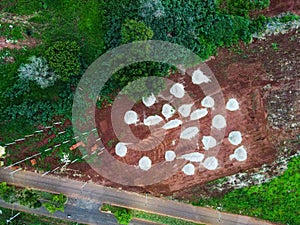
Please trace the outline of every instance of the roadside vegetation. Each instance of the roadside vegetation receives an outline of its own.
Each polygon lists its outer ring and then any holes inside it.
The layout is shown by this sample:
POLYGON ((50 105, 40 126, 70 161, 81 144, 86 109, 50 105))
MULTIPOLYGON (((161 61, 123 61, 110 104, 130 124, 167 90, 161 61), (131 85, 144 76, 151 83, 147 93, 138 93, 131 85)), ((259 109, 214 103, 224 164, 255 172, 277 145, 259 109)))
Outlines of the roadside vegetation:
MULTIPOLYGON (((12 0, 1 0, 0 5, 0 36, 5 38, 5 43, 18 43, 22 40, 34 39, 32 46, 15 49, 6 48, 0 51, 0 146, 32 133, 38 128, 59 120, 62 124, 71 119, 71 109, 74 92, 81 77, 91 63, 106 51, 133 41, 150 40, 162 40, 182 45, 188 48, 205 60, 217 53, 218 48, 234 46, 240 42, 251 43, 253 34, 262 32, 271 19, 262 15, 254 17, 250 16, 252 12, 268 7, 270 0, 245 1, 241 0, 191 0, 182 5, 176 0, 162 1, 142 0, 138 1, 122 0, 12 0)), ((227 193, 223 198, 201 199, 195 205, 218 207, 230 212, 241 213, 277 222, 292 224, 300 224, 297 208, 299 204, 299 157, 291 161, 285 174, 265 184, 237 190, 227 193)), ((5 164, 9 165, 30 155, 42 152, 36 164, 27 161, 21 164, 43 172, 53 169, 53 161, 61 165, 74 160, 82 161, 82 157, 78 152, 69 150, 70 145, 74 144, 72 126, 53 127, 29 139, 24 143, 7 149, 5 164), (45 152, 48 148, 69 140, 69 145, 62 145, 53 151, 45 152), (30 146, 26 156, 18 154, 22 150, 30 146), (50 135, 46 142, 36 144, 50 135), (41 163, 50 156, 53 160, 41 163)), ((168 76, 171 66, 160 63, 145 62, 131 65, 117 72, 109 79, 101 93, 97 107, 105 107, 112 102, 117 92, 126 86, 133 87, 135 78, 151 76, 168 76)), ((45 202, 39 193, 31 190, 15 188, 1 182, 0 197, 11 203, 17 202, 28 207, 37 208, 43 205, 51 212, 63 209, 66 198, 60 195, 54 195, 45 202)), ((108 207, 124 224, 133 217, 146 219, 167 224, 185 224, 174 219, 162 217, 141 212, 108 207)), ((281 18, 279 22, 287 22, 299 18, 291 14, 281 18)), ((272 46, 277 51, 279 47, 275 42, 272 46)), ((132 98, 137 101, 135 93, 132 98)), ((146 89, 146 85, 139 87, 146 89)))
POLYGON ((83 224, 79 224, 75 222, 70 222, 44 216, 43 216, 21 212, 11 209, 0 207, 0 225, 7 225, 7 220, 8 220, 19 213, 20 213, 18 216, 11 220, 10 225, 50 225, 48 224, 55 225, 85 225, 83 224))
POLYGON ((101 208, 101 211, 113 213, 115 216, 119 224, 128 225, 133 218, 135 218, 150 221, 155 222, 159 224, 174 225, 202 225, 191 222, 185 221, 183 220, 165 216, 149 213, 137 210, 129 209, 112 205, 108 204, 103 204, 101 208))
POLYGON ((23 206, 25 206, 31 208, 39 208, 43 206, 51 213, 53 213, 57 211, 61 211, 64 212, 64 208, 67 200, 66 196, 62 194, 52 194, 44 192, 36 191, 30 189, 24 188, 18 188, 14 186, 7 185, 6 181, 2 183, 0 183, 0 198, 4 200, 5 202, 10 203, 17 203, 23 206))
POLYGON ((216 209, 229 212, 257 217, 259 218, 291 225, 295 225, 300 224, 299 206, 300 186, 300 176, 299 172, 300 168, 300 158, 298 157, 291 160, 288 165, 288 169, 280 176, 275 178, 269 182, 259 185, 235 190, 225 194, 223 197, 215 198, 202 198, 192 204, 199 206, 212 207, 216 209))

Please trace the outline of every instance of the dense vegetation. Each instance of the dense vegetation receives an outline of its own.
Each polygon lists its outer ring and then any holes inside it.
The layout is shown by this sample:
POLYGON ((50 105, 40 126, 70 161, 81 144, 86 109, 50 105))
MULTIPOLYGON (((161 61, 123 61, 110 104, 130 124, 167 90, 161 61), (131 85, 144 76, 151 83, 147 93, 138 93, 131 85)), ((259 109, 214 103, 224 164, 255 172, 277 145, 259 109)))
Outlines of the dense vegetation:
POLYGON ((38 192, 33 190, 28 189, 16 188, 13 186, 9 186, 6 182, 2 182, 1 184, 0 182, 0 198, 9 203, 18 203, 23 206, 25 206, 31 208, 39 208, 43 205, 50 213, 53 213, 59 210, 63 212, 64 210, 65 204, 67 200, 67 197, 62 194, 51 194, 42 192, 38 192))
POLYGON ((154 214, 136 210, 123 208, 121 207, 115 206, 108 204, 103 204, 101 208, 101 210, 107 212, 109 211, 114 214, 119 224, 121 224, 128 225, 132 218, 134 218, 141 219, 154 222, 156 223, 169 225, 198 225, 195 223, 186 221, 170 217, 154 214))
MULTIPOLYGON (((13 225, 50 225, 48 224, 55 225, 82 225, 84 224, 79 224, 75 222, 71 222, 65 221, 59 219, 51 218, 43 216, 22 212, 8 224, 13 225)), ((8 209, 0 207, 0 211, 2 212, 2 214, 0 213, 0 225, 7 225, 6 219, 7 220, 16 215, 18 211, 10 209, 8 209)))
MULTIPOLYGON (((204 60, 217 53, 218 48, 234 45, 240 41, 250 42, 253 33, 263 30, 268 19, 263 16, 251 19, 250 12, 268 7, 270 0, 255 0, 251 1, 237 0, 192 0, 188 1, 170 0, 141 0, 137 1, 121 0, 4 0, 0 2, 1 17, 6 18, 6 12, 21 16, 27 16, 28 23, 1 23, 0 30, 0 36, 4 36, 9 43, 28 38, 36 38, 40 42, 33 48, 22 48, 18 50, 7 49, 0 51, 0 121, 1 145, 13 140, 12 133, 17 138, 34 132, 34 125, 50 123, 54 117, 64 121, 71 118, 71 110, 73 93, 80 78, 89 65, 103 53, 108 50, 132 41, 151 40, 163 40, 182 45, 192 50, 204 60), (14 62, 8 62, 12 56, 14 62)), ((289 165, 289 170, 282 176, 269 183, 260 186, 237 190, 227 194, 221 199, 210 199, 198 201, 196 205, 209 205, 218 206, 222 204, 223 209, 233 212, 242 213, 276 221, 292 224, 300 224, 297 208, 299 196, 299 158, 292 161, 289 165)), ((110 101, 114 95, 128 84, 124 91, 135 100, 142 98, 139 94, 147 90, 155 93, 164 88, 164 84, 159 82, 154 91, 150 89, 146 82, 136 90, 134 80, 141 77, 156 76, 167 76, 170 68, 167 64, 145 62, 131 65, 115 73, 107 83, 101 94, 103 98, 110 101), (136 92, 129 93, 133 88, 136 92)), ((1 183, 1 198, 10 202, 18 201, 22 204, 32 207, 38 207, 40 203, 36 193, 29 190, 17 191, 13 188, 1 183)), ((72 129, 68 128, 64 134, 56 137, 42 147, 37 147, 35 151, 42 151, 72 137, 72 129)), ((63 197, 55 196, 44 206, 52 211, 56 208, 61 209, 60 203, 64 201, 63 197)), ((55 153, 59 159, 63 159, 69 147, 61 146, 55 153)), ((19 152, 8 150, 11 156, 7 161, 9 165, 19 152)), ((117 216, 125 218, 129 211, 121 210, 117 216)), ((49 135, 56 134, 60 131, 53 128, 48 131, 49 135)), ((51 152, 41 154, 40 160, 44 160, 51 152)), ((44 164, 44 168, 34 168, 45 170, 50 169, 51 165, 44 164)), ((70 155, 69 160, 79 159, 77 155, 70 155)), ((33 138, 29 144, 33 144, 38 141, 33 138)), ((284 17, 283 22, 292 18, 284 17)), ((143 214, 136 213, 137 218, 143 214)))
POLYGON ((201 199, 193 204, 196 204, 194 205, 220 207, 225 211, 253 216, 272 221, 292 225, 300 224, 299 206, 300 186, 300 176, 299 172, 300 168, 300 158, 298 157, 292 160, 288 165, 288 169, 280 176, 267 183, 260 185, 247 188, 238 189, 227 193, 224 197, 218 198, 201 199))

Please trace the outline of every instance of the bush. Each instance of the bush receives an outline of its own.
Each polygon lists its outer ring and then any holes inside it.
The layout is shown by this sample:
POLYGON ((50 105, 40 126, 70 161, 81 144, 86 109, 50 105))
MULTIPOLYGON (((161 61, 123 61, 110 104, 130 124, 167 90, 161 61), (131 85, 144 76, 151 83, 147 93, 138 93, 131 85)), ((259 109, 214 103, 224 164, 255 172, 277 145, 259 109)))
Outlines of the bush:
POLYGON ((136 41, 144 41, 149 40, 154 36, 153 31, 142 22, 134 21, 136 20, 126 20, 121 29, 121 40, 122 44, 124 44, 136 41))
POLYGON ((23 80, 27 80, 36 82, 41 88, 45 88, 53 85, 56 80, 59 77, 52 71, 51 71, 45 58, 33 56, 29 58, 30 64, 22 64, 18 70, 20 79, 23 80))
POLYGON ((79 47, 75 41, 60 41, 56 42, 50 47, 46 50, 45 55, 48 61, 50 67, 56 74, 60 76, 61 80, 65 81, 69 80, 70 76, 75 76, 79 74, 81 66, 80 64, 79 57, 79 47))
POLYGON ((53 195, 52 200, 51 198, 50 202, 43 203, 44 207, 51 213, 53 213, 59 210, 63 212, 64 212, 64 208, 67 200, 67 197, 65 195, 61 194, 57 195, 53 195))
POLYGON ((240 0, 219 0, 218 3, 220 8, 224 7, 223 8, 224 11, 229 14, 237 15, 245 17, 249 17, 249 12, 256 10, 261 10, 268 7, 270 4, 270 0, 254 0, 250 1, 240 0))
POLYGON ((39 200, 39 196, 34 191, 26 189, 25 189, 18 191, 18 200, 21 205, 26 206, 30 208, 37 208, 41 207, 42 204, 41 203, 39 200))
POLYGON ((145 77, 138 80, 128 83, 128 85, 122 90, 122 94, 127 95, 128 98, 136 102, 141 101, 142 97, 147 97, 151 95, 152 93, 155 95, 159 94, 161 91, 165 90, 166 86, 166 82, 165 82, 164 78, 152 77, 145 77))

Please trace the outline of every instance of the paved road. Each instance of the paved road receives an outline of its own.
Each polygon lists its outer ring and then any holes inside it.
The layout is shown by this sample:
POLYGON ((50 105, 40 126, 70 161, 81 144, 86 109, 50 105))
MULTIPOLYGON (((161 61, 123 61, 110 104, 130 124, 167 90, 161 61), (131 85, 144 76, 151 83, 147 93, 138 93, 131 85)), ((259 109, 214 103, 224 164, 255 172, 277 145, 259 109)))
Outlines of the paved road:
MULTIPOLYGON (((31 187, 35 189, 43 190, 56 193, 62 193, 70 197, 78 198, 96 202, 100 204, 103 203, 108 203, 155 213, 184 219, 200 223, 216 225, 271 225, 272 223, 245 216, 225 213, 210 209, 201 207, 196 207, 191 205, 153 197, 147 197, 136 193, 119 190, 94 184, 95 183, 85 183, 74 180, 52 176, 45 176, 43 177, 39 174, 25 171, 21 171, 10 175, 11 170, 0 168, 0 181, 5 181, 16 186, 31 187)), ((93 221, 97 224, 109 224, 105 221, 93 221)), ((82 209, 78 208, 77 213, 82 209)))
MULTIPOLYGON (((99 204, 92 201, 88 201, 74 198, 69 198, 64 212, 59 211, 52 214, 47 211, 44 207, 37 209, 32 209, 22 206, 18 204, 11 204, 7 203, 0 199, 0 203, 1 207, 3 207, 34 214, 36 214, 56 218, 63 220, 69 220, 80 223, 91 224, 100 224, 99 221, 102 221, 102 224, 112 225, 116 225, 117 221, 113 215, 106 213, 102 213, 98 211, 99 207, 99 204), (67 215, 71 215, 72 218, 70 219, 67 218, 67 215)), ((146 222, 133 219, 130 224, 133 225, 152 225, 155 223, 146 222)))

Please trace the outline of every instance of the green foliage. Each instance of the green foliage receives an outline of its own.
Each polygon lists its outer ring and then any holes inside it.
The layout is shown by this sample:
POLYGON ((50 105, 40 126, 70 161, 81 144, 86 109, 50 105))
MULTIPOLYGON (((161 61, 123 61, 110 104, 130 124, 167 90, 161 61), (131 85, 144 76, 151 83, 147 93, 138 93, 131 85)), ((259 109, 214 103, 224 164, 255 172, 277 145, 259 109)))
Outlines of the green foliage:
POLYGON ((270 0, 254 0, 250 1, 238 0, 219 0, 218 3, 219 7, 229 14, 237 15, 245 17, 249 17, 249 13, 255 10, 260 10, 266 8, 270 5, 270 0))
POLYGON ((122 26, 121 31, 121 40, 122 44, 124 44, 136 41, 144 41, 149 40, 154 36, 153 31, 142 22, 140 22, 133 20, 125 20, 125 22, 122 26))
POLYGON ((0 3, 0 9, 2 9, 7 12, 14 13, 22 15, 27 15, 32 14, 42 9, 43 9, 43 0, 1 0, 0 3))
POLYGON ((125 88, 123 89, 121 93, 125 95, 130 99, 136 102, 141 101, 142 97, 146 97, 151 96, 152 92, 155 95, 159 94, 161 91, 165 90, 166 86, 166 82, 164 78, 154 77, 148 76, 150 77, 147 77, 141 78, 132 82, 129 82, 125 88))
POLYGON ((26 206, 30 208, 37 208, 41 207, 42 204, 41 203, 39 200, 39 196, 33 191, 28 189, 24 189, 18 192, 18 200, 21 205, 26 206))
POLYGON ((20 26, 18 26, 10 24, 5 24, 7 23, 1 24, 0 22, 0 30, 1 36, 7 37, 5 38, 13 41, 20 40, 24 39, 23 35, 24 29, 20 26))
POLYGON ((216 207, 221 206, 224 210, 235 213, 240 213, 272 221, 293 225, 300 224, 299 206, 300 186, 300 176, 299 172, 300 168, 300 158, 298 157, 291 160, 288 165, 288 169, 284 173, 284 174, 264 184, 235 190, 228 193, 221 198, 216 198, 202 199, 195 203, 197 205, 204 206, 208 205, 216 207))
POLYGON ((48 202, 43 203, 43 206, 51 213, 53 213, 57 211, 61 211, 64 212, 65 205, 67 200, 67 197, 65 195, 61 194, 57 195, 53 195, 52 199, 48 202))
POLYGON ((111 211, 115 216, 119 224, 128 225, 130 222, 132 218, 132 210, 131 210, 124 208, 107 204, 103 204, 101 208, 104 211, 111 211))
POLYGON ((57 74, 58 74, 63 81, 68 81, 69 77, 78 75, 80 71, 79 51, 79 47, 75 41, 60 41, 56 42, 45 51, 45 57, 47 58, 50 68, 57 74))
POLYGON ((8 186, 6 182, 2 182, 1 184, 0 182, 0 198, 2 198, 5 202, 12 203, 16 202, 17 200, 16 192, 14 188, 15 187, 8 186))

